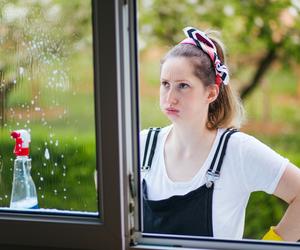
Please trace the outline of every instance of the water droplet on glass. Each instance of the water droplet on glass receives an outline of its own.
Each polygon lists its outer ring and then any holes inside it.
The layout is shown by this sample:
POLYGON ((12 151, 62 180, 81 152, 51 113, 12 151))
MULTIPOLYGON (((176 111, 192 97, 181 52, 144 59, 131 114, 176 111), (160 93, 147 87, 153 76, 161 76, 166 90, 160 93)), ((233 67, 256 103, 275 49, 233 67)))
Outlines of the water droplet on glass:
POLYGON ((24 74, 24 68, 23 67, 19 67, 19 74, 22 75, 24 74))
POLYGON ((48 148, 45 149, 44 157, 45 155, 45 159, 49 160, 50 158, 50 154, 48 148))

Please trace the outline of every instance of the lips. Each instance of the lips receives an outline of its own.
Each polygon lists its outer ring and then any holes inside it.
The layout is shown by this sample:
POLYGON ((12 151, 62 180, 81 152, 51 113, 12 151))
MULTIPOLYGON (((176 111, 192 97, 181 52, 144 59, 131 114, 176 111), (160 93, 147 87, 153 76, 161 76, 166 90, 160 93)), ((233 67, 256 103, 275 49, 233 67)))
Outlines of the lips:
POLYGON ((165 110, 167 114, 173 115, 177 115, 179 112, 179 110, 174 108, 166 108, 165 110))

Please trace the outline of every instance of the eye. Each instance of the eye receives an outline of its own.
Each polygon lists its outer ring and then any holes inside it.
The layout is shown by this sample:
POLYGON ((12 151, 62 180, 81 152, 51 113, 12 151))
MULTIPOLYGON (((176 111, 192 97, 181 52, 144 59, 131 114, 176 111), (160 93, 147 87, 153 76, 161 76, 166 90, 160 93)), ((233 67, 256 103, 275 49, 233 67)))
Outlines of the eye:
POLYGON ((178 89, 185 89, 191 87, 187 84, 185 83, 180 83, 178 87, 180 88, 178 89))
POLYGON ((166 81, 162 81, 161 84, 162 86, 167 88, 171 85, 166 81))

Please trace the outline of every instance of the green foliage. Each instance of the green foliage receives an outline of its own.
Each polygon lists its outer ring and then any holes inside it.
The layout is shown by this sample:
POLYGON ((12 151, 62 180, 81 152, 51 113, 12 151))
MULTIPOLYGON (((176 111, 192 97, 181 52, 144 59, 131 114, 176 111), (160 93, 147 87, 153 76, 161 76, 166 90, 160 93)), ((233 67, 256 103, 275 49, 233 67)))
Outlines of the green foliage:
POLYGON ((289 67, 293 61, 300 62, 300 52, 299 48, 300 40, 300 6, 294 1, 282 0, 284 1, 259 0, 251 1, 229 0, 219 1, 197 0, 174 1, 164 0, 155 0, 145 1, 139 0, 139 37, 142 45, 142 49, 146 49, 150 47, 163 45, 174 46, 185 38, 182 29, 187 26, 193 26, 203 30, 209 29, 221 31, 222 37, 227 49, 231 75, 238 83, 240 88, 250 82, 254 74, 258 69, 260 59, 265 57, 271 48, 276 48, 277 62, 285 67, 289 67), (253 70, 249 77, 241 76, 240 71, 247 71, 249 67, 253 70))
POLYGON ((244 238, 251 239, 261 239, 268 230, 269 230, 270 226, 277 225, 284 213, 287 207, 287 204, 281 200, 275 197, 262 192, 258 192, 251 194, 250 200, 247 207, 245 225, 244 238))

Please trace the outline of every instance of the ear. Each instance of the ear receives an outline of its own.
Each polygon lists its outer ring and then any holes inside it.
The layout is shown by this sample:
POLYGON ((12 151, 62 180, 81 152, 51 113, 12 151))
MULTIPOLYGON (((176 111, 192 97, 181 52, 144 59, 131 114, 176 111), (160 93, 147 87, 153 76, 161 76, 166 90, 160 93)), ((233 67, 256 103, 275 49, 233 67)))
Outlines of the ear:
POLYGON ((208 86, 207 89, 207 100, 209 104, 216 100, 218 96, 219 92, 219 88, 216 84, 212 84, 208 86))

